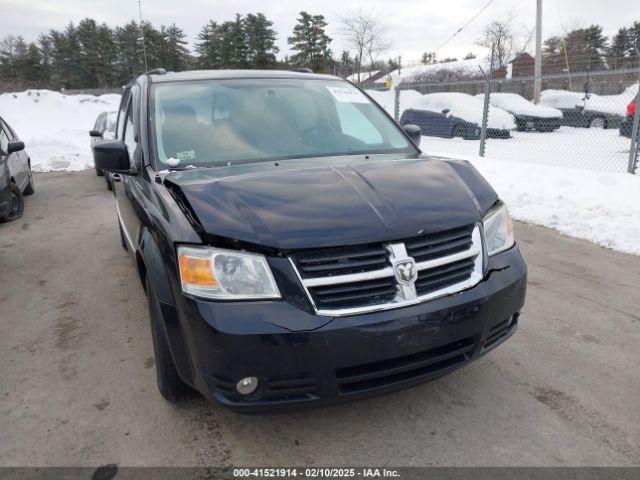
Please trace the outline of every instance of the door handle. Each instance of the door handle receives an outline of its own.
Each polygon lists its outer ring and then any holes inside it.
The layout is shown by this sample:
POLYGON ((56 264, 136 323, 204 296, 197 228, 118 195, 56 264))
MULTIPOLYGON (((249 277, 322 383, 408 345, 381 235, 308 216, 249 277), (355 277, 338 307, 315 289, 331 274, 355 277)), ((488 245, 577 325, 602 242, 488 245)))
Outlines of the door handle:
POLYGON ((112 173, 111 176, 111 180, 114 182, 119 182, 121 181, 121 177, 120 174, 114 173, 112 173))

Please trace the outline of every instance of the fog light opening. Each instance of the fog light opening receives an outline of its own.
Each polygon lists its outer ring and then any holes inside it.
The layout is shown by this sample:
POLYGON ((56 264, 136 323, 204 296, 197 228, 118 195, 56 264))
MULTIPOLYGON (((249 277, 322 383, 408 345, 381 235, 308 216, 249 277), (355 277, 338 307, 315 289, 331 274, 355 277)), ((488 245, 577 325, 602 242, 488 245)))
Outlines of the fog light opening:
POLYGON ((236 385, 236 390, 239 394, 244 395, 249 395, 255 392, 258 386, 258 377, 246 377, 241 379, 236 385))

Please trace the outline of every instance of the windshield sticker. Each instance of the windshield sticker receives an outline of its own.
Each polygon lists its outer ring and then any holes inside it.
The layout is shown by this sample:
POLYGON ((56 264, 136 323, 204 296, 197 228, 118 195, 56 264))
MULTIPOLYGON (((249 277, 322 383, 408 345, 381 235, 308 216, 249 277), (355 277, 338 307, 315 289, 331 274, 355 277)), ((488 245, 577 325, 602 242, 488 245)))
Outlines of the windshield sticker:
POLYGON ((369 101, 360 91, 355 88, 351 87, 342 87, 326 86, 327 90, 331 93, 336 100, 340 102, 353 103, 369 103, 369 101))
POLYGON ((182 161, 186 161, 195 160, 196 156, 195 151, 191 150, 187 151, 185 151, 177 152, 177 156, 178 160, 182 161))

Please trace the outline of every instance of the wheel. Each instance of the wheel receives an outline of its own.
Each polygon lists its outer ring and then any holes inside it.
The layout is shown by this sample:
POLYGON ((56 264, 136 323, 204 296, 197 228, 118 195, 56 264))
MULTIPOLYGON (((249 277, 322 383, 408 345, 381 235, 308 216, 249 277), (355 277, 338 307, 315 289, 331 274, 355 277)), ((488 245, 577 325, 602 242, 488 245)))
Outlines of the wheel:
POLYGON ((31 195, 35 192, 33 175, 32 172, 30 164, 29 165, 28 173, 29 181, 29 182, 23 193, 25 195, 31 195))
POLYGON ((169 348, 167 332, 161 316, 161 312, 159 303, 147 274, 145 280, 148 302, 154 351, 156 372, 158 389, 164 398, 171 403, 175 403, 189 396, 192 392, 191 388, 183 382, 178 373, 169 348))
POLYGON ((589 125, 590 128, 605 129, 606 127, 606 122, 605 118, 601 117, 595 117, 590 120, 589 125))
POLYGON ((10 185, 10 189, 11 197, 10 202, 10 207, 8 215, 4 219, 4 221, 11 221, 16 220, 22 217, 24 209, 24 201, 23 194, 20 189, 13 181, 10 185))
POLYGON ((107 174, 105 175, 104 175, 106 183, 107 189, 109 191, 113 191, 113 186, 109 175, 107 174))
POLYGON ((96 166, 95 169, 95 174, 98 176, 103 176, 104 174, 104 173, 100 168, 99 170, 96 166))
POLYGON ((452 132, 452 136, 461 138, 466 139, 468 135, 467 132, 466 128, 462 125, 460 124, 456 124, 458 125, 455 125, 452 132))

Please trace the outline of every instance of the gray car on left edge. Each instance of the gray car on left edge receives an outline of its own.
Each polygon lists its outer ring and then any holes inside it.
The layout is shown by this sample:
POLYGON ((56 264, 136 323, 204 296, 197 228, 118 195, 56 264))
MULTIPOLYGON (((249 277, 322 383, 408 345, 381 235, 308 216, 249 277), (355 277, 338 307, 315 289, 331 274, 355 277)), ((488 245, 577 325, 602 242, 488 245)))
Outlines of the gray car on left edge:
POLYGON ((24 209, 24 195, 34 194, 34 185, 29 156, 25 150, 25 146, 12 128, 0 116, 0 220, 7 221, 14 220, 22 216, 24 209))

